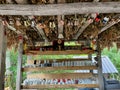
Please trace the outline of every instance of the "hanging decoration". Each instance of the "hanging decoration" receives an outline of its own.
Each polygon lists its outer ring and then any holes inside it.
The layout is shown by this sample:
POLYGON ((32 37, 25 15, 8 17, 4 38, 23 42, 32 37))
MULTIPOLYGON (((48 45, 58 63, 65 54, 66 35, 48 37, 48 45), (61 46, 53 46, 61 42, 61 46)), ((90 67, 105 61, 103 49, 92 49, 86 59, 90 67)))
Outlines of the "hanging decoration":
POLYGON ((31 21, 25 20, 24 21, 24 25, 27 27, 31 25, 30 22, 31 21))
POLYGON ((67 26, 70 27, 68 26, 73 26, 74 25, 72 19, 71 18, 69 19, 68 20, 67 26))
POLYGON ((17 17, 16 22, 16 26, 21 26, 22 25, 19 17, 18 19, 17 17))
POLYGON ((79 19, 78 19, 76 14, 75 13, 74 24, 75 27, 79 25, 79 19))
POLYGON ((44 29, 46 26, 41 19, 40 22, 39 20, 36 26, 38 28, 44 29))
POLYGON ((109 22, 109 17, 104 17, 102 22, 104 23, 102 24, 107 24, 108 20, 109 22))
POLYGON ((55 21, 53 20, 49 20, 49 25, 50 29, 55 29, 56 27, 55 21))
POLYGON ((9 24, 12 25, 14 24, 14 22, 12 18, 9 18, 9 24))
POLYGON ((100 22, 101 18, 100 15, 97 14, 96 19, 95 17, 95 22, 100 22))

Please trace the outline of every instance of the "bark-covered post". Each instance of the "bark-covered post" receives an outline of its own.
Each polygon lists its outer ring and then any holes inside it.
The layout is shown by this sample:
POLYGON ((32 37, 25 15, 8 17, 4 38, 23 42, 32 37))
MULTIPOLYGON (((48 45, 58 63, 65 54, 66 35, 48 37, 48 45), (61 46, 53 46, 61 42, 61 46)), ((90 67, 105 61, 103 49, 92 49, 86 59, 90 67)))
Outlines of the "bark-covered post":
POLYGON ((22 56, 23 52, 23 36, 21 35, 19 35, 19 39, 18 37, 19 41, 18 50, 18 58, 17 71, 16 84, 16 90, 21 90, 21 86, 22 76, 21 70, 22 66, 22 60, 23 54, 22 56))
POLYGON ((101 51, 99 38, 98 36, 97 43, 97 52, 98 66, 98 80, 99 88, 100 90, 104 90, 104 83, 102 69, 102 64, 101 55, 101 51))
POLYGON ((7 42, 6 38, 7 40, 6 36, 6 32, 4 27, 2 23, 2 21, 0 18, 0 90, 4 90, 4 85, 5 71, 5 65, 6 53, 6 49, 7 43, 5 42, 7 42))

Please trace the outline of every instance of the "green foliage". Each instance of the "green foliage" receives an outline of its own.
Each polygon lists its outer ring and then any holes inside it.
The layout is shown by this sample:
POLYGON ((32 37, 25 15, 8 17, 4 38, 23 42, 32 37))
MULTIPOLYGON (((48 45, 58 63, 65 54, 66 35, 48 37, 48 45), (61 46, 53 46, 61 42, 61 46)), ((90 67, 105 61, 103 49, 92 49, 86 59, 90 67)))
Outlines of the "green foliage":
POLYGON ((37 59, 43 60, 48 59, 57 59, 68 58, 72 58, 74 56, 72 55, 35 55, 37 56, 33 57, 34 60, 37 59))
POLYGON ((118 50, 116 45, 117 44, 113 43, 113 47, 111 47, 108 51, 108 48, 103 49, 102 54, 103 55, 107 55, 111 60, 118 70, 120 73, 120 50, 118 50))
MULTIPOLYGON (((17 76, 16 78, 17 72, 17 64, 18 56, 18 52, 16 52, 14 48, 13 48, 9 50, 10 52, 10 57, 11 67, 9 68, 11 72, 12 71, 11 81, 11 85, 14 90, 15 90, 16 82, 16 80, 17 76)), ((26 63, 24 63, 26 59, 26 56, 23 56, 23 65, 26 63)), ((25 76, 25 74, 23 74, 23 79, 25 76)))

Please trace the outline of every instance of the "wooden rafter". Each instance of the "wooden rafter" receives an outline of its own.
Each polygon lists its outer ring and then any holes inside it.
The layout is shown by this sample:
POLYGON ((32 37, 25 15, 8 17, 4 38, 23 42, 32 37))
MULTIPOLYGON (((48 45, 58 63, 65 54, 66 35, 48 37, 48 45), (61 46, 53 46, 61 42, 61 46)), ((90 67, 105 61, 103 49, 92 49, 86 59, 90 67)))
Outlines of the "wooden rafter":
POLYGON ((45 34, 42 28, 39 28, 37 25, 36 27, 38 31, 38 32, 47 43, 48 41, 48 39, 45 34))
MULTIPOLYGON (((109 22, 106 26, 102 28, 100 32, 97 34, 100 34, 105 31, 109 28, 116 24, 120 22, 120 18, 117 19, 117 20, 109 22)), ((116 15, 119 16, 120 16, 120 15, 116 15)))
POLYGON ((73 38, 73 39, 77 40, 75 39, 79 39, 78 38, 82 33, 91 23, 90 24, 87 20, 84 25, 81 27, 77 33, 73 38))
MULTIPOLYGON (((77 33, 73 38, 74 39, 78 39, 78 38, 84 31, 92 22, 91 21, 90 23, 88 19, 82 27, 81 27, 77 33)), ((97 17, 95 15, 92 20, 93 20, 97 17)), ((97 0, 94 0, 94 2, 99 2, 99 0, 95 1, 97 0)), ((91 13, 91 15, 92 15, 92 14, 91 13)))
POLYGON ((75 13, 79 14, 92 13, 97 13, 95 12, 100 13, 120 13, 120 2, 96 2, 90 3, 92 2, 87 2, 85 3, 72 3, 66 4, 68 3, 62 4, 57 4, 41 5, 10 5, 6 4, 2 5, 1 3, 0 8, 0 14, 3 15, 62 15, 75 14, 75 13))

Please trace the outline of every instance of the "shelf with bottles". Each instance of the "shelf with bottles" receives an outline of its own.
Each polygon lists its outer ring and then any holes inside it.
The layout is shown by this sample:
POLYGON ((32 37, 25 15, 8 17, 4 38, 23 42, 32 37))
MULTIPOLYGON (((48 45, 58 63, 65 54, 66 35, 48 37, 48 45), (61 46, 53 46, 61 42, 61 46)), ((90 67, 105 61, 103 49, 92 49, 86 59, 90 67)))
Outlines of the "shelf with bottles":
POLYGON ((25 45, 24 46, 24 53, 27 54, 35 54, 46 55, 44 54, 49 55, 62 54, 60 55, 69 54, 88 54, 95 53, 93 52, 97 49, 93 48, 93 45, 95 48, 95 44, 94 44, 90 42, 88 44, 87 40, 85 43, 85 41, 81 41, 80 44, 72 45, 66 45, 63 40, 58 39, 58 40, 53 41, 52 44, 48 45, 42 45, 40 46, 36 45, 38 46, 34 45, 35 46, 27 45, 29 46, 25 45))
POLYGON ((91 59, 85 56, 86 57, 76 58, 65 58, 51 59, 43 60, 39 59, 33 60, 27 60, 27 64, 31 65, 32 64, 40 64, 48 62, 46 63, 50 63, 57 62, 55 63, 59 62, 63 62, 67 61, 65 62, 70 61, 70 62, 77 61, 91 61, 91 59))
POLYGON ((29 72, 42 71, 48 71, 61 70, 96 70, 98 68, 95 66, 63 66, 59 67, 26 67, 22 68, 22 71, 25 72, 29 72))
POLYGON ((22 68, 22 72, 31 72, 27 75, 27 79, 24 80, 22 85, 21 86, 22 89, 30 89, 47 88, 55 88, 53 87, 62 88, 82 88, 86 87, 91 88, 97 88, 99 87, 97 79, 97 74, 94 74, 90 71, 96 69, 98 69, 97 68, 93 62, 92 64, 92 60, 87 59, 89 58, 84 58, 83 60, 75 59, 67 59, 65 62, 65 58, 63 61, 59 61, 62 59, 52 60, 29 60, 27 63, 28 66, 24 66, 26 67, 22 68), (83 72, 81 73, 75 73, 77 72, 70 73, 65 71, 64 73, 48 73, 52 71, 53 70, 63 70, 61 71, 68 70, 83 70, 83 72), (50 65, 50 62, 52 66, 48 66, 50 65), (86 72, 84 71, 87 70, 86 72))
POLYGON ((94 76, 93 78, 92 75, 90 73, 86 74, 80 74, 78 73, 74 74, 76 73, 72 74, 68 73, 69 74, 58 74, 57 76, 53 74, 50 75, 49 73, 48 77, 46 73, 46 75, 44 74, 43 74, 39 76, 39 74, 35 79, 34 76, 32 78, 31 76, 24 80, 22 86, 22 88, 26 89, 30 89, 45 88, 52 88, 56 87, 61 88, 82 88, 80 87, 84 88, 85 87, 92 88, 90 87, 95 88, 99 87, 98 83, 98 79, 94 76), (46 76, 49 78, 44 77, 46 76), (64 79, 63 77, 64 75, 64 79))
POLYGON ((82 59, 84 60, 80 59, 82 60, 78 59, 73 59, 61 60, 61 62, 58 58, 58 60, 28 60, 27 64, 22 68, 22 71, 26 71, 24 72, 31 71, 44 71, 45 69, 45 71, 60 70, 90 70, 97 69, 97 67, 95 63, 90 60, 86 58, 82 59))

